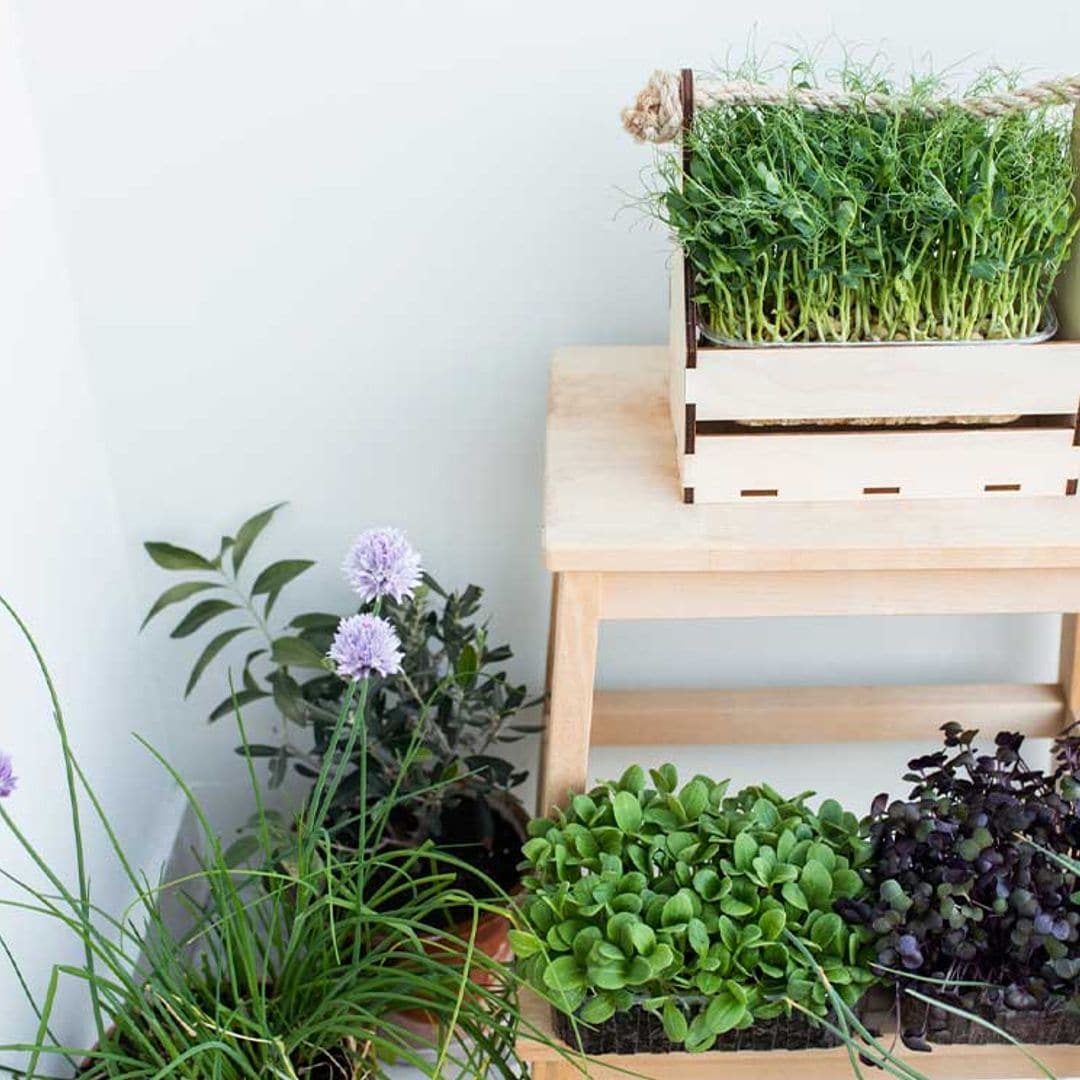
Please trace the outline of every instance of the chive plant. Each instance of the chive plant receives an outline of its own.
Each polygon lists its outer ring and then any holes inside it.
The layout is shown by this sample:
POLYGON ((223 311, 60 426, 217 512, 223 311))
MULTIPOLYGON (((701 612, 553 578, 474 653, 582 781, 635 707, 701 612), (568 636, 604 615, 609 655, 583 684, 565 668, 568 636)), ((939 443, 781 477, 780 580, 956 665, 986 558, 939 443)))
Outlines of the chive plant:
MULTIPOLYGON (((68 741, 65 718, 44 661, 25 626, 0 596, 32 648, 52 699, 56 726, 67 765, 67 790, 78 869, 75 883, 45 861, 16 817, 19 799, 8 759, 0 755, 0 822, 37 868, 41 884, 0 868, 10 893, 0 897, 0 909, 21 909, 69 931, 85 950, 78 965, 55 965, 39 999, 0 931, 0 946, 37 1018, 36 1032, 26 1038, 5 1028, 0 1053, 25 1055, 25 1066, 0 1070, 30 1080, 76 1074, 88 1080, 182 1077, 198 1080, 329 1080, 385 1077, 390 1062, 410 1063, 432 1076, 520 1076, 522 1067, 513 1050, 513 1033, 521 1021, 513 972, 482 953, 477 944, 478 921, 489 912, 513 921, 511 901, 491 882, 491 899, 483 902, 452 886, 463 865, 453 854, 427 845, 377 852, 399 795, 395 790, 370 806, 356 823, 364 840, 355 852, 341 855, 326 825, 327 809, 341 781, 341 766, 332 752, 322 763, 315 795, 295 820, 288 852, 270 811, 263 809, 250 752, 245 755, 254 799, 256 852, 246 866, 234 866, 185 781, 152 748, 150 752, 181 787, 200 826, 204 853, 196 873, 153 887, 132 865, 68 741), (83 828, 88 815, 103 829, 135 899, 126 911, 106 911, 95 905, 83 857, 83 828), (82 987, 95 1034, 89 1044, 65 1042, 57 1033, 57 996, 64 985, 82 987), (190 909, 192 926, 178 933, 162 915, 162 899, 175 895, 190 909)), ((334 745, 365 740, 364 683, 346 694, 331 740, 334 745)), ((405 755, 422 752, 419 737, 405 755)))
MULTIPOLYGON (((1046 107, 985 120, 955 103, 929 112, 923 106, 942 97, 939 78, 915 76, 902 88, 880 66, 849 63, 820 80, 812 63, 801 59, 788 71, 791 86, 815 86, 859 94, 886 94, 895 99, 894 109, 809 110, 788 104, 702 108, 685 137, 689 155, 686 175, 679 153, 662 158, 652 208, 671 228, 691 264, 703 324, 711 337, 743 343, 1006 339, 1033 336, 1044 323, 1049 296, 1076 229, 1068 110, 1046 107)), ((967 93, 981 94, 1012 86, 1009 77, 992 71, 980 77, 967 93)), ((759 79, 755 68, 724 72, 724 77, 759 79)))

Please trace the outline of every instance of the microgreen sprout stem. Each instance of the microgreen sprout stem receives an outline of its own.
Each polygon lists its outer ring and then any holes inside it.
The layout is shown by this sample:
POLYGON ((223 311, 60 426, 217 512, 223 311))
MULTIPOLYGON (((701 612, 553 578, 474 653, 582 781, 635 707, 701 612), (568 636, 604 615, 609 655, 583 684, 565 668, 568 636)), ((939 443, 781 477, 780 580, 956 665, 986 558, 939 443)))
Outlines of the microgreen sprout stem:
MULTIPOLYGON (((662 157, 651 208, 669 225, 692 265, 703 323, 718 338, 752 342, 1024 339, 1040 331, 1054 281, 1069 251, 1076 227, 1068 109, 1040 108, 986 120, 955 107, 928 114, 918 105, 943 93, 940 75, 915 76, 898 85, 878 59, 863 65, 850 60, 820 80, 813 60, 803 57, 787 70, 791 85, 825 85, 856 93, 884 93, 899 99, 895 111, 806 109, 790 105, 710 107, 699 110, 686 137, 690 165, 685 176, 679 153, 662 157)), ((992 70, 980 76, 967 93, 982 93, 1010 87, 1009 76, 992 70)), ((755 77, 756 68, 722 72, 725 77, 755 77)))

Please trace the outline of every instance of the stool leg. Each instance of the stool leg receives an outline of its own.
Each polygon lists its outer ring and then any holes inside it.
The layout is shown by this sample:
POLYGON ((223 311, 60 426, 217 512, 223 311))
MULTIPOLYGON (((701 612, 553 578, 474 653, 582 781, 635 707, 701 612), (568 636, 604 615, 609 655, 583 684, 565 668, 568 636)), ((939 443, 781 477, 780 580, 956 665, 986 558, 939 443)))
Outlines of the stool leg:
POLYGON ((1062 615, 1061 643, 1059 669, 1059 680, 1062 690, 1065 706, 1064 727, 1068 726, 1080 719, 1080 633, 1078 633, 1078 621, 1080 617, 1074 613, 1067 613, 1062 615))
POLYGON ((549 704, 544 736, 539 803, 540 814, 548 813, 554 806, 563 804, 569 792, 581 792, 586 786, 600 609, 601 579, 599 574, 566 572, 556 575, 553 597, 553 630, 551 638, 549 704))

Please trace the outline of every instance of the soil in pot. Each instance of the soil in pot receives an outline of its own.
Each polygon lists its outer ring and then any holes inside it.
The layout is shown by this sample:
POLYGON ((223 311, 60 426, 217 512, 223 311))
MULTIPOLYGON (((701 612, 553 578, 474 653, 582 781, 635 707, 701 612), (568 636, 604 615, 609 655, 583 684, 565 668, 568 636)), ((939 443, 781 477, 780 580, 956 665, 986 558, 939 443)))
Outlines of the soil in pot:
MULTIPOLYGON (((1038 1045, 1061 1044, 1080 1045, 1080 1013, 1070 1010, 1062 1003, 1044 1009, 1012 1010, 983 1001, 963 1007, 1006 1032, 1021 1043, 1038 1045)), ((981 1024, 910 998, 905 998, 901 1006, 900 1025, 903 1032, 939 1045, 970 1045, 1001 1044, 1009 1041, 981 1024)))
MULTIPOLYGON (((661 1018, 638 1005, 624 1012, 618 1013, 602 1024, 591 1027, 579 1021, 576 1032, 569 1018, 563 1013, 553 1010, 553 1024, 556 1035, 570 1046, 577 1047, 579 1040, 582 1051, 587 1055, 682 1052, 686 1048, 667 1039, 661 1018)), ((761 1021, 746 1029, 729 1031, 718 1038, 711 1052, 791 1050, 832 1047, 838 1045, 836 1039, 824 1028, 811 1022, 805 1015, 793 1013, 790 1017, 781 1016, 771 1020, 761 1021)))

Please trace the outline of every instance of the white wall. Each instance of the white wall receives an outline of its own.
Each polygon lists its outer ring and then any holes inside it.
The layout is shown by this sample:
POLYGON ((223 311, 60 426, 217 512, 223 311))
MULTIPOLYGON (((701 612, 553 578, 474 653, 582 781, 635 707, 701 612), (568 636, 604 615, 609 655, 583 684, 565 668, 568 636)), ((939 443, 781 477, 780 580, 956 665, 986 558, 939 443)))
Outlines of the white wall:
MULTIPOLYGON (((317 556, 304 604, 345 604, 336 568, 350 537, 364 526, 393 521, 409 530, 433 570, 452 584, 475 579, 488 585, 498 633, 515 642, 521 675, 540 679, 547 604, 539 541, 544 395, 549 354, 560 343, 659 342, 665 333, 665 238, 626 211, 650 155, 619 130, 618 114, 655 66, 708 65, 757 29, 759 42, 816 40, 833 30, 849 40, 883 44, 901 63, 929 49, 941 65, 974 55, 1051 74, 1080 70, 1080 10, 1073 0, 910 1, 902 5, 764 0, 749 7, 712 2, 484 3, 204 0, 165 5, 136 0, 9 0, 18 20, 19 40, 123 523, 123 540, 145 605, 165 584, 137 548, 149 536, 204 543, 251 511, 284 497, 293 504, 274 531, 274 553, 317 556)), ((1053 678, 1055 619, 1016 618, 807 621, 612 628, 603 633, 601 679, 606 685, 1053 678)), ((860 801, 895 778, 909 748, 763 752, 753 748, 694 755, 693 767, 790 786, 821 785, 860 801)), ((234 777, 230 730, 207 733, 200 720, 221 689, 209 686, 184 707, 177 700, 193 648, 176 648, 160 630, 143 641, 139 654, 164 687, 172 733, 197 774, 210 781, 234 777)), ((596 754, 596 772, 618 769, 628 754, 596 754)), ((109 642, 127 640, 129 620, 110 625, 109 642)))
MULTIPOLYGON (((65 708, 73 745, 110 813, 134 863, 155 874, 178 813, 171 784, 129 733, 136 727, 166 750, 147 673, 138 663, 132 639, 135 605, 128 560, 76 332, 72 298, 6 8, 0 7, 0 143, 4 148, 0 185, 0 470, 0 592, 22 613, 50 663, 65 708)), ((28 648, 5 612, 0 614, 0 748, 12 754, 21 785, 5 805, 45 857, 74 889, 70 827, 63 800, 62 766, 48 698, 28 648)), ((0 908, 0 932, 15 952, 35 993, 43 994, 53 963, 80 961, 80 949, 69 933, 43 920, 0 908)), ((99 829, 84 818, 95 900, 114 910, 131 900, 99 829)), ((31 1039, 36 1025, 4 961, 0 959, 0 1043, 31 1039)), ((88 1035, 89 1021, 82 991, 64 994, 54 1018, 57 1034, 77 1044, 88 1035)), ((42 883, 5 829, 0 826, 0 867, 38 885, 42 883)), ((6 881, 0 883, 0 898, 28 900, 6 881)))

